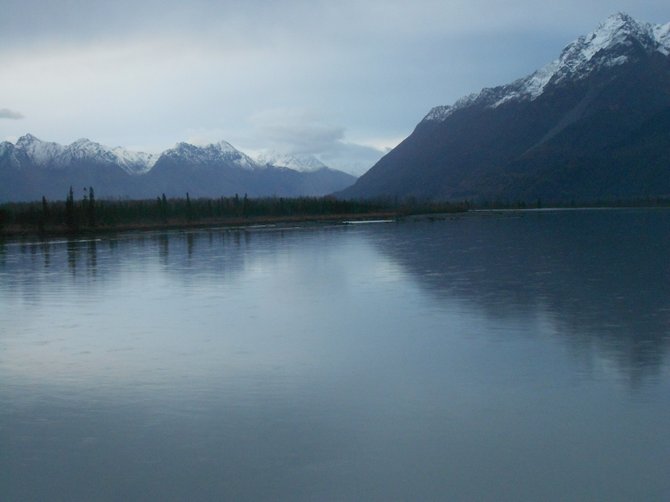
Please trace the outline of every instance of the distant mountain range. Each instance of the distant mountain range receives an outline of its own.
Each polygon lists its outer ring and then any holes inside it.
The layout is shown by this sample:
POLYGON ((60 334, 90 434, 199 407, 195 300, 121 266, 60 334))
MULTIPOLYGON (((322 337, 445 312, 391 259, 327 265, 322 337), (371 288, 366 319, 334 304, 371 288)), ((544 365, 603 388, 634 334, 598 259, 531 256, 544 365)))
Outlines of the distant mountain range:
POLYGON ((558 202, 645 198, 670 195, 670 24, 659 26, 637 21, 624 13, 610 17, 593 32, 567 45, 558 59, 532 74, 507 85, 487 89, 459 100, 454 105, 436 107, 419 123, 412 134, 377 163, 352 186, 339 194, 343 197, 413 197, 448 200, 533 201, 539 199, 558 202))
POLYGON ((69 145, 45 142, 27 133, 14 144, 9 142, 0 143, 0 201, 39 200, 43 195, 50 199, 64 199, 71 185, 76 191, 93 186, 98 197, 153 198, 162 195, 183 197, 188 192, 191 197, 215 197, 247 194, 252 197, 265 196, 321 196, 340 190, 352 184, 356 178, 346 173, 329 168, 312 156, 267 154, 257 161, 225 142, 202 146, 180 143, 158 155, 129 151, 120 147, 110 148, 86 139, 80 139, 69 145))

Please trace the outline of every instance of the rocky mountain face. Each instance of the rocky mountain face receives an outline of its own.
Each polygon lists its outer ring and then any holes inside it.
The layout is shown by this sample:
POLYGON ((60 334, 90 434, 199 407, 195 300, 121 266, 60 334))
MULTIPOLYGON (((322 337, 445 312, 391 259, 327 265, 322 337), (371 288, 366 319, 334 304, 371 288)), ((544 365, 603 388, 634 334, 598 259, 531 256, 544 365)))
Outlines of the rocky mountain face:
POLYGON ((268 162, 260 163, 225 142, 201 146, 181 143, 159 155, 128 151, 120 147, 110 148, 86 139, 80 139, 67 146, 43 141, 27 133, 14 144, 9 142, 0 143, 0 201, 39 200, 43 195, 50 199, 64 199, 71 185, 76 191, 91 186, 99 197, 153 198, 164 193, 169 197, 183 196, 188 192, 193 197, 215 197, 246 194, 250 196, 321 196, 344 188, 356 181, 354 176, 322 166, 305 172, 268 162))
POLYGON ((461 99, 451 106, 440 106, 431 110, 409 137, 377 163, 352 186, 339 194, 343 197, 412 197, 447 200, 532 201, 539 199, 557 203, 670 196, 670 24, 660 26, 639 22, 623 13, 609 18, 594 31, 568 45, 558 59, 532 74, 507 85, 488 89, 461 99))

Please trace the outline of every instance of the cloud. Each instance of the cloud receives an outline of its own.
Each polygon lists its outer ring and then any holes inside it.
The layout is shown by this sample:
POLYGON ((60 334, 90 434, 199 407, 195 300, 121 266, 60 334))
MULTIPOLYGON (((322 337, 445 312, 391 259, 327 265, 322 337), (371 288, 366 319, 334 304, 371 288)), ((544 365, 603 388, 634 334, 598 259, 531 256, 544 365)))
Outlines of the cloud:
POLYGON ((470 33, 502 29, 536 27, 539 31, 559 24, 591 28, 593 16, 600 19, 617 10, 629 11, 634 15, 651 20, 668 13, 667 0, 647 0, 643 2, 628 0, 567 0, 551 3, 523 0, 500 2, 489 0, 419 0, 410 3, 403 0, 343 0, 337 3, 320 1, 290 0, 275 2, 268 0, 193 0, 189 2, 178 0, 117 0, 113 2, 101 0, 54 2, 39 0, 3 0, 3 14, 0 18, 0 40, 3 44, 22 45, 34 39, 89 41, 107 37, 125 38, 137 33, 189 34, 199 36, 234 31, 248 41, 263 39, 276 41, 278 37, 297 37, 310 42, 323 41, 342 43, 348 41, 359 48, 364 40, 373 43, 383 34, 412 38, 418 30, 436 33, 470 33))
POLYGON ((340 126, 336 126, 326 123, 312 112, 300 109, 278 108, 259 112, 253 115, 249 121, 263 139, 268 143, 268 147, 283 152, 310 154, 317 154, 328 149, 334 144, 343 140, 345 129, 340 126))
POLYGON ((285 153, 293 153, 314 155, 329 166, 359 175, 371 167, 386 152, 386 148, 379 148, 346 138, 346 129, 342 126, 331 124, 314 112, 300 109, 280 108, 267 110, 254 114, 249 121, 255 129, 255 135, 265 148, 285 153))
POLYGON ((0 108, 0 119, 7 119, 16 120, 23 119, 24 115, 19 112, 10 109, 4 108, 0 108))
POLYGON ((340 141, 332 144, 330 148, 320 153, 318 156, 322 162, 330 167, 342 170, 358 176, 364 173, 376 163, 387 151, 381 151, 372 147, 352 142, 340 141))
MULTIPOLYGON (((592 29, 609 14, 620 9, 651 23, 670 21, 668 0, 603 0, 544 3, 520 0, 503 3, 490 0, 420 0, 410 3, 403 0, 282 1, 260 0, 141 0, 45 2, 41 0, 4 0, 0 26, 0 65, 10 78, 0 79, 0 95, 7 104, 20 105, 25 121, 0 120, 0 137, 19 135, 18 127, 65 144, 85 135, 108 144, 152 145, 154 152, 171 147, 178 141, 213 142, 224 139, 244 151, 273 149, 287 153, 312 153, 331 166, 353 171, 368 169, 388 149, 410 134, 413 128, 433 106, 452 103, 462 96, 522 77, 556 58, 565 44, 592 29)), ((18 119, 22 114, 2 109, 0 119, 18 119)))

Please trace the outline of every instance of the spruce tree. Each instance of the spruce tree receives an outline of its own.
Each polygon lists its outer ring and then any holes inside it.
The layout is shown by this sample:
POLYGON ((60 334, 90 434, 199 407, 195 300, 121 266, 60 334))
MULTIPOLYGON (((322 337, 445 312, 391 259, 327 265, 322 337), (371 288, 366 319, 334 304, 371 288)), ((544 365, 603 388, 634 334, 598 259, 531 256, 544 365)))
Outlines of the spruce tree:
POLYGON ((46 198, 43 194, 42 199, 42 213, 39 222, 39 227, 40 231, 44 231, 44 229, 49 219, 49 214, 48 203, 46 198))
POLYGON ((192 214, 192 207, 190 197, 188 191, 186 194, 186 216, 188 220, 191 220, 193 215, 192 214))
POLYGON ((88 227, 92 227, 96 226, 96 211, 94 190, 91 185, 89 188, 88 198, 87 213, 88 227))
POLYGON ((70 230, 74 230, 76 225, 75 222, 75 210, 73 189, 71 185, 66 199, 65 210, 65 221, 66 227, 70 230))
POLYGON ((167 223, 168 209, 167 201, 165 193, 162 193, 161 200, 161 216, 163 221, 167 223))

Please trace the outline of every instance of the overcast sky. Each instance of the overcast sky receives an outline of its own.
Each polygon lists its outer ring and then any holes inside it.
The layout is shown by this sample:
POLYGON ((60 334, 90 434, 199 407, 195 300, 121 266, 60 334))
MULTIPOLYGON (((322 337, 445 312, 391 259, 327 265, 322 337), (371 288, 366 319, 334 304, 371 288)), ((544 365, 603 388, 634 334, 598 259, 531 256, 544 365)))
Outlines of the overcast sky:
POLYGON ((357 173, 365 171, 388 149, 406 137, 432 106, 452 103, 461 96, 522 77, 556 58, 567 43, 592 30, 610 14, 622 10, 641 20, 662 24, 670 21, 670 1, 563 0, 559 2, 471 0, 442 1, 350 0, 327 1, 211 0, 0 0, 0 139, 15 140, 28 131, 42 139, 66 144, 83 137, 111 146, 158 152, 182 140, 200 144, 224 140, 250 154, 266 149, 312 153, 331 166, 357 173))

